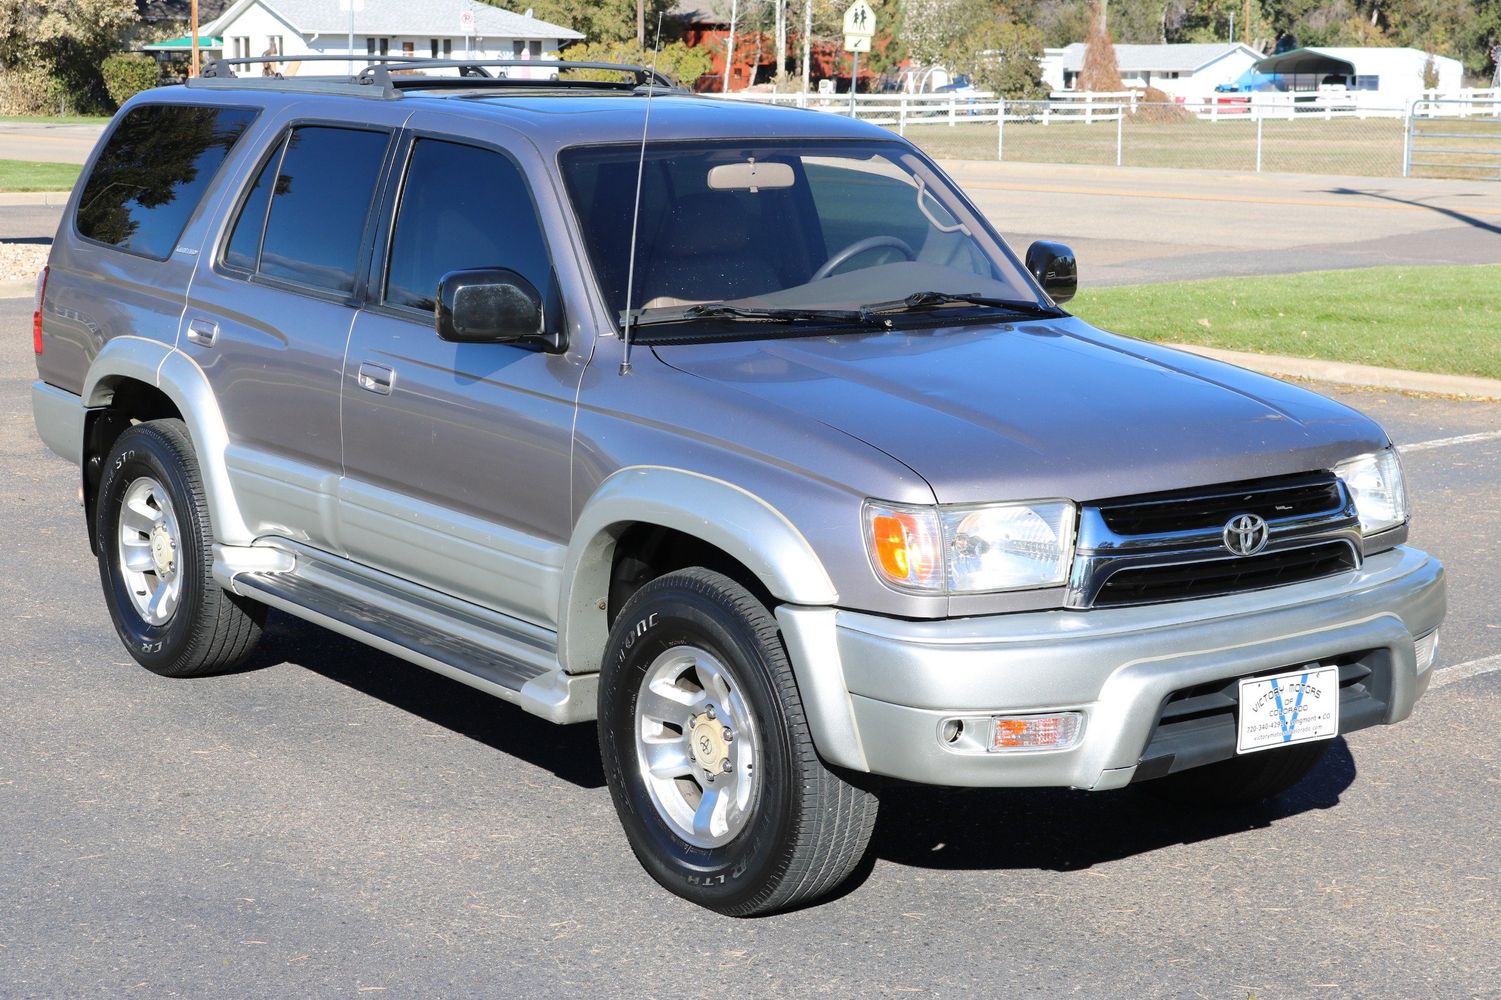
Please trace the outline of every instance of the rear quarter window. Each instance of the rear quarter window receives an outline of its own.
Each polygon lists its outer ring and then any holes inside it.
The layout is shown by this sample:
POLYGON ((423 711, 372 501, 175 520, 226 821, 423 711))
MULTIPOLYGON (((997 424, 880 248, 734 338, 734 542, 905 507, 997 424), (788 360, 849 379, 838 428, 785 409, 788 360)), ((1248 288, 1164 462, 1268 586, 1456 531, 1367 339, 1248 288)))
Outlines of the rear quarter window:
POLYGON ((224 264, 262 276, 343 294, 352 291, 372 202, 390 137, 390 132, 316 125, 294 127, 264 164, 243 203, 224 252, 224 264))
POLYGON ((134 107, 116 124, 83 188, 74 220, 81 237, 158 261, 169 257, 189 219, 225 160, 258 113, 252 109, 157 104, 134 107))

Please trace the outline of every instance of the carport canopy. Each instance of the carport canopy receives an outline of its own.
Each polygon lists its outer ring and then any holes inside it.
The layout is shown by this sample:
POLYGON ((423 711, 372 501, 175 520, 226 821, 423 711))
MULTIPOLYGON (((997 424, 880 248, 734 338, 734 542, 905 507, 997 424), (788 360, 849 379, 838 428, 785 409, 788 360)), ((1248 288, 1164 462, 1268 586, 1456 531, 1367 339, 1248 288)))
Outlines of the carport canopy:
POLYGON ((1254 67, 1257 72, 1262 74, 1334 76, 1354 77, 1356 69, 1352 63, 1308 48, 1300 48, 1269 57, 1256 63, 1254 67))

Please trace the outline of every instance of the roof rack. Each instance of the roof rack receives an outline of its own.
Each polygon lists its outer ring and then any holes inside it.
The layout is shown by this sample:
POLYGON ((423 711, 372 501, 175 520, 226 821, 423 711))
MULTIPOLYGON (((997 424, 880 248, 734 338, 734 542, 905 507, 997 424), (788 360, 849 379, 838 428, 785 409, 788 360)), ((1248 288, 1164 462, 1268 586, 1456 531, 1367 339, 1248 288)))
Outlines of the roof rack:
POLYGON ((512 59, 435 59, 415 56, 311 54, 293 57, 282 55, 208 60, 200 76, 187 80, 187 86, 221 89, 253 87, 290 92, 339 94, 380 99, 398 99, 406 89, 579 87, 585 89, 687 92, 662 72, 640 65, 592 61, 512 59), (357 75, 285 77, 279 72, 271 76, 240 78, 234 71, 235 66, 262 65, 291 62, 366 63, 357 75), (611 83, 607 81, 558 79, 562 73, 571 70, 613 70, 635 78, 633 82, 611 83), (552 79, 541 81, 528 78, 509 79, 503 71, 510 68, 545 68, 557 71, 552 79), (460 77, 432 77, 419 72, 431 69, 458 69, 460 77), (500 75, 491 75, 486 68, 502 69, 500 75))

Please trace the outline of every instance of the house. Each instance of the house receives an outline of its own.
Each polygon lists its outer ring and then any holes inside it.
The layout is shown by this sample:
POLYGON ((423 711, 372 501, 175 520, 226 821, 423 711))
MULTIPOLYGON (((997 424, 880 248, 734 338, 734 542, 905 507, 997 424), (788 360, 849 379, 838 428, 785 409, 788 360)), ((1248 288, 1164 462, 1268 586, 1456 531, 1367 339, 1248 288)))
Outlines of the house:
MULTIPOLYGON (((1262 54, 1242 43, 1114 45, 1121 81, 1129 89, 1154 87, 1176 98, 1196 98, 1212 93, 1218 85, 1234 82, 1262 58, 1262 54)), ((1041 64, 1043 81, 1054 91, 1073 90, 1083 67, 1086 47, 1084 43, 1074 43, 1061 49, 1046 49, 1041 64)))
POLYGON ((1258 77, 1269 78, 1269 88, 1283 91, 1314 91, 1336 85, 1350 91, 1372 93, 1393 107, 1403 107, 1423 95, 1425 71, 1431 58, 1437 78, 1437 90, 1444 93, 1458 92, 1462 85, 1463 66, 1458 60, 1404 47, 1319 47, 1295 49, 1260 60, 1254 67, 1258 77))
MULTIPOLYGON (((274 54, 285 57, 275 68, 285 74, 330 72, 299 60, 299 55, 354 55, 361 58, 376 55, 402 55, 444 59, 557 59, 561 48, 585 36, 571 29, 473 0, 235 0, 220 16, 201 26, 200 35, 222 40, 222 48, 210 54, 230 59, 274 54)), ((544 78, 552 72, 541 68, 511 75, 544 78)))

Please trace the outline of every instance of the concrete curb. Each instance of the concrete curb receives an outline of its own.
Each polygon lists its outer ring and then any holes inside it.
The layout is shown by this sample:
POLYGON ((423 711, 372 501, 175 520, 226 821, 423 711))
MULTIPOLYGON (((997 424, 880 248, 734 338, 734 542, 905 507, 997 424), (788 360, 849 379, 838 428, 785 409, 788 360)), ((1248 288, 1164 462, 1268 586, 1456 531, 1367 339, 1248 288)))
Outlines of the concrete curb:
POLYGON ((14 281, 0 281, 0 299, 15 299, 19 298, 32 299, 35 294, 35 280, 16 280, 14 281))
POLYGON ((0 192, 0 207, 19 206, 41 206, 60 207, 65 206, 72 191, 43 191, 41 192, 0 192))
POLYGON ((1311 379, 1332 383, 1410 392, 1501 401, 1501 380, 1476 377, 1417 372, 1366 365, 1232 351, 1185 344, 1169 344, 1173 348, 1270 375, 1311 379))

